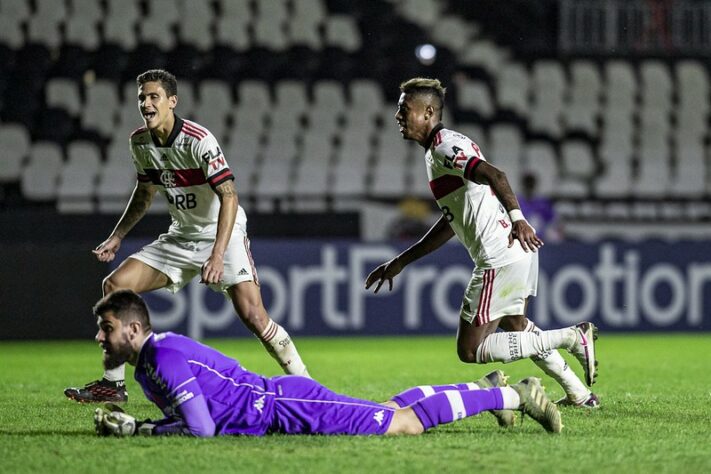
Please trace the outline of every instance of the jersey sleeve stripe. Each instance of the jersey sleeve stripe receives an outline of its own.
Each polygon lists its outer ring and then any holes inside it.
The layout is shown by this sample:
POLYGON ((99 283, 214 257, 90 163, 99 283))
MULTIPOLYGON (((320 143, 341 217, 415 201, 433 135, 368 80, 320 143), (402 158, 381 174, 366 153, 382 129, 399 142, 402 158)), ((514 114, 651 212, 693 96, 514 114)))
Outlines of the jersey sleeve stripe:
POLYGON ((186 122, 184 122, 183 125, 182 129, 183 133, 193 136, 199 139, 204 139, 207 135, 207 133, 194 127, 190 125, 186 122))
POLYGON ((471 181, 474 181, 473 178, 474 171, 479 164, 483 161, 477 157, 471 157, 465 166, 464 173, 464 178, 471 181))
POLYGON ((431 190, 436 200, 438 200, 453 192, 463 186, 464 186, 464 182, 461 177, 453 175, 443 175, 430 181, 429 184, 431 190))
POLYGON ((130 134, 130 138, 134 137, 134 136, 146 131, 148 129, 144 126, 143 126, 133 130, 130 134))
POLYGON ((205 127, 204 127, 193 121, 188 120, 184 120, 184 123, 186 123, 191 127, 207 135, 208 131, 205 127))
POLYGON ((228 180, 234 180, 234 177, 230 169, 226 169, 208 178, 208 183, 214 188, 218 186, 224 182, 228 180))

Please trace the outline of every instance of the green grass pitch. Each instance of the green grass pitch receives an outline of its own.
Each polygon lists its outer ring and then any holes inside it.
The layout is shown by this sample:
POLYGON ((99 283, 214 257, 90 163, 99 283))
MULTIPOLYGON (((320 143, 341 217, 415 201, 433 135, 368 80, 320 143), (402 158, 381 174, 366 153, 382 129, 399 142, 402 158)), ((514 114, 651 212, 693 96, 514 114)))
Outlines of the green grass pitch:
MULTIPOLYGON (((564 429, 561 435, 549 435, 529 418, 510 432, 498 428, 492 415, 486 414, 437 428, 419 437, 341 437, 273 435, 261 438, 225 437, 219 439, 163 438, 98 438, 93 434, 92 406, 80 405, 65 399, 61 392, 66 385, 83 383, 100 375, 99 349, 89 342, 0 342, 0 473, 87 472, 253 472, 257 473, 342 472, 375 473, 394 472, 511 472, 524 473, 539 472, 692 473, 711 472, 711 335, 610 335, 602 334, 598 344, 600 374, 595 389, 604 405, 596 412, 569 408, 562 410, 564 429)), ((472 381, 494 368, 502 368, 514 381, 529 375, 541 376, 551 398, 562 396, 562 390, 530 361, 483 366, 467 365, 457 361, 453 337, 351 338, 298 338, 298 346, 314 377, 338 392, 379 401, 413 385, 472 381)), ((247 368, 274 376, 279 370, 255 339, 213 340, 208 342, 242 362, 247 368)), ((140 418, 160 415, 131 379, 126 410, 140 418)), ((565 354, 578 374, 581 367, 565 354)))

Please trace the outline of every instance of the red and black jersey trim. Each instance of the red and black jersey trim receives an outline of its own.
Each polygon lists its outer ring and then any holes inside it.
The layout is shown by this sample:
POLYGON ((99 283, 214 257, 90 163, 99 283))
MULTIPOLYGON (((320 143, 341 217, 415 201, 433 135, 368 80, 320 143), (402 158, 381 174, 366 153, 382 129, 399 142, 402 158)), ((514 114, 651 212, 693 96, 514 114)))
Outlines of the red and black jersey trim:
POLYGON ((151 177, 147 174, 145 174, 137 173, 137 179, 138 181, 143 183, 152 181, 151 177))
POLYGON ((430 149, 433 145, 436 146, 440 144, 442 139, 439 133, 444 127, 443 123, 438 123, 431 131, 423 147, 427 150, 430 149))
POLYGON ((463 174, 464 178, 470 181, 474 181, 474 172, 477 167, 482 163, 481 159, 475 156, 474 156, 469 159, 464 168, 463 174))
POLYGON ((154 184, 169 187, 184 187, 201 185, 207 182, 204 172, 200 167, 193 169, 166 170, 158 169, 148 169, 144 170, 150 181, 154 184))
POLYGON ((440 199, 455 191, 464 185, 464 181, 461 177, 453 175, 443 175, 430 181, 429 184, 431 190, 436 200, 440 199))
POLYGON ((208 178, 207 181, 213 189, 221 184, 229 180, 234 180, 234 176, 229 168, 223 170, 208 178))

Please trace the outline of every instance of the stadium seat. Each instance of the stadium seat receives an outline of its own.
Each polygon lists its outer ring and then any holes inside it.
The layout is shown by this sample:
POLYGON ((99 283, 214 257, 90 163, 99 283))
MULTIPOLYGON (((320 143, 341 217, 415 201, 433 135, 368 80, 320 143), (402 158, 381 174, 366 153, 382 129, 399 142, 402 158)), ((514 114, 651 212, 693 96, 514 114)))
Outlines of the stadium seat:
POLYGON ((471 44, 472 40, 476 35, 478 29, 475 24, 470 21, 464 20, 460 16, 448 14, 437 17, 437 25, 430 30, 433 39, 436 44, 444 46, 449 49, 458 54, 464 53, 471 44))
POLYGON ((650 136, 641 143, 637 156, 638 167, 638 171, 633 184, 633 191, 636 196, 646 198, 661 198, 665 196, 669 190, 671 174, 670 151, 669 143, 666 137, 650 136))
MULTIPOLYGON (((551 197, 556 194, 557 187, 559 180, 559 166, 556 152, 552 145, 548 141, 537 140, 528 143, 524 150, 523 163, 523 168, 526 173, 530 173, 536 176, 537 188, 537 193, 542 196, 551 197)), ((512 182, 512 184, 517 190, 520 183, 512 182)))
POLYGON ((360 33, 353 17, 342 15, 332 15, 328 17, 325 26, 325 40, 326 44, 332 46, 340 48, 350 53, 360 50, 362 46, 362 41, 360 33))
POLYGON ((190 45, 203 53, 207 52, 212 46, 214 42, 212 28, 214 20, 211 6, 209 2, 201 2, 189 1, 180 3, 180 14, 182 18, 191 18, 190 22, 180 21, 178 24, 178 33, 182 44, 190 45))
POLYGON ((54 201, 57 195, 58 182, 58 178, 63 166, 63 158, 60 146, 51 142, 40 142, 34 142, 30 150, 28 164, 22 169, 21 188, 24 197, 31 201, 39 201, 43 202, 54 201))
POLYGON ((136 32, 137 25, 140 15, 140 11, 137 0, 107 0, 107 13, 102 25, 104 39, 107 43, 119 45, 126 51, 134 49, 138 42, 138 36, 136 32))
MULTIPOLYGON (((396 5, 397 12, 410 22, 427 29, 434 26, 435 22, 439 21, 441 15, 443 6, 439 2, 435 2, 428 0, 403 0, 396 5)), ((439 28, 439 22, 437 26, 439 28)), ((434 30, 437 28, 431 28, 434 30)))
MULTIPOLYGON (((10 16, 11 15, 6 16, 3 10, 0 10, 0 44, 16 49, 21 48, 24 43, 24 35, 22 29, 22 19, 10 16)), ((15 2, 18 3, 26 3, 24 2, 15 2)))
POLYGON ((512 62, 508 62, 501 68, 501 72, 497 77, 496 87, 498 108, 502 110, 510 110, 522 117, 527 117, 529 112, 528 98, 529 92, 529 85, 528 72, 523 64, 512 62))
MULTIPOLYGON (((332 147, 331 142, 326 140, 318 133, 309 133, 305 135, 304 140, 295 169, 295 176, 292 190, 295 195, 323 199, 328 192, 331 173, 332 147)), ((309 201, 309 209, 299 208, 299 198, 295 202, 297 210, 313 210, 314 200, 309 201)))
POLYGON ((65 43, 70 45, 79 46, 88 51, 94 51, 98 49, 101 41, 96 21, 83 18, 79 16, 72 16, 67 21, 64 28, 65 32, 65 43))
POLYGON ((407 153, 408 147, 400 135, 394 120, 385 122, 380 131, 379 140, 379 145, 376 150, 375 162, 372 172, 372 178, 370 184, 369 195, 378 198, 399 198, 405 195, 407 191, 406 172, 407 153))
POLYGON ((62 108, 68 112, 71 116, 76 117, 80 114, 82 106, 82 101, 80 93, 79 86, 75 80, 63 78, 55 78, 49 80, 46 85, 46 91, 45 98, 47 106, 51 107, 62 108))
POLYGON ((25 127, 17 124, 2 124, 0 127, 0 150, 2 150, 2 166, 0 166, 0 183, 15 182, 20 180, 22 167, 29 151, 30 139, 30 135, 25 127))
POLYGON ((564 106, 563 98, 567 90, 567 85, 563 69, 560 63, 547 60, 536 61, 533 67, 531 86, 533 97, 531 110, 529 116, 529 126, 533 132, 546 134, 554 138, 560 138, 562 131, 562 114, 564 106))
POLYGON ((27 20, 32 14, 29 1, 21 0, 0 0, 0 16, 4 18, 9 18, 21 22, 27 20))
POLYGON ((293 9, 293 13, 288 22, 289 36, 291 44, 305 46, 314 50, 321 50, 323 46, 322 38, 319 32, 320 25, 326 20, 326 15, 325 6, 321 0, 304 0, 292 3, 293 9))
POLYGON ((571 79, 568 104, 563 113, 567 131, 582 131, 592 136, 597 135, 597 119, 600 108, 601 82, 600 76, 596 66, 591 61, 579 60, 572 63, 570 67, 571 79))
POLYGON ((460 110, 470 111, 475 112, 479 115, 485 118, 491 118, 494 112, 494 107, 490 91, 488 85, 482 81, 476 81, 467 79, 460 82, 457 86, 457 105, 460 110))
POLYGON ((35 12, 29 19, 27 25, 27 32, 28 40, 45 46, 51 49, 56 49, 61 46, 62 40, 60 26, 67 17, 67 10, 64 2, 57 2, 53 0, 36 0, 35 5, 35 12))
POLYGON ((682 144, 677 147, 675 164, 669 187, 670 194, 677 197, 698 198, 703 197, 706 192, 706 179, 708 171, 708 167, 706 162, 705 151, 701 143, 693 143, 689 144, 682 144))
POLYGON ((81 122, 82 126, 88 130, 94 130, 98 132, 103 136, 110 136, 115 126, 115 115, 118 110, 119 100, 116 85, 112 82, 100 79, 86 87, 86 100, 82 111, 81 122))
POLYGON ((373 119, 378 116, 383 111, 384 99, 382 90, 377 82, 363 79, 357 79, 350 82, 349 91, 350 100, 349 103, 349 110, 354 114, 365 114, 369 119, 373 119))
POLYGON ((101 167, 96 192, 98 211, 102 213, 112 213, 119 214, 123 212, 127 204, 136 183, 136 176, 135 169, 129 160, 120 161, 118 160, 112 160, 101 167))
POLYGON ((492 77, 496 77, 503 66, 510 57, 510 52, 505 48, 497 46, 492 40, 482 38, 473 41, 462 51, 458 54, 458 58, 462 65, 467 66, 478 67, 484 70, 492 77))
POLYGON ((488 149, 482 151, 486 159, 506 173, 511 183, 518 183, 520 180, 522 152, 523 150, 523 137, 521 131, 514 125, 503 124, 492 126, 489 131, 488 149))
POLYGON ((96 145, 90 142, 78 141, 69 144, 67 148, 67 160, 61 171, 57 193, 57 209, 62 213, 90 213, 94 211, 94 193, 98 174, 101 169, 100 151, 96 145))
POLYGON ((253 36, 255 45, 261 46, 273 52, 284 52, 289 46, 289 41, 285 31, 285 25, 289 16, 285 0, 272 0, 264 2, 257 2, 257 14, 252 23, 253 29, 253 36))

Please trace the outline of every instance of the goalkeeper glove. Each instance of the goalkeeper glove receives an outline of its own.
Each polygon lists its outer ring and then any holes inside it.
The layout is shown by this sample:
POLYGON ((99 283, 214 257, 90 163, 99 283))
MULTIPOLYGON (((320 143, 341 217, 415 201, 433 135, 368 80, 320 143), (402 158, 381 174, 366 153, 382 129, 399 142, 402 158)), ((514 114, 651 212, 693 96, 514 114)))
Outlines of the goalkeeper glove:
POLYGON ((96 408, 94 415, 94 422, 97 435, 102 436, 109 436, 111 435, 120 437, 131 436, 136 432, 136 419, 122 411, 108 411, 102 408, 96 408))
POLYGON ((110 436, 112 435, 120 437, 135 435, 152 435, 155 424, 151 423, 147 420, 143 422, 138 422, 133 416, 129 415, 119 406, 111 403, 106 403, 105 408, 97 408, 94 415, 95 429, 98 436, 110 436))

